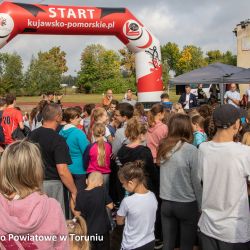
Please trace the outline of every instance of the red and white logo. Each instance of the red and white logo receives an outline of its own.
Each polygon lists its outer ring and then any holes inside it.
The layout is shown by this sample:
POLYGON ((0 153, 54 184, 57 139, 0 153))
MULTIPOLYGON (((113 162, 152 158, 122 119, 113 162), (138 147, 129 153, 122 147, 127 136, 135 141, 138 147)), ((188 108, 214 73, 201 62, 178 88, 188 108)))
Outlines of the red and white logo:
POLYGON ((12 31, 14 27, 14 22, 11 16, 7 14, 3 13, 0 13, 0 38, 5 38, 9 36, 12 31))
POLYGON ((131 40, 137 40, 142 36, 143 32, 142 26, 136 21, 134 20, 129 20, 124 24, 123 31, 124 33, 127 38, 131 40))

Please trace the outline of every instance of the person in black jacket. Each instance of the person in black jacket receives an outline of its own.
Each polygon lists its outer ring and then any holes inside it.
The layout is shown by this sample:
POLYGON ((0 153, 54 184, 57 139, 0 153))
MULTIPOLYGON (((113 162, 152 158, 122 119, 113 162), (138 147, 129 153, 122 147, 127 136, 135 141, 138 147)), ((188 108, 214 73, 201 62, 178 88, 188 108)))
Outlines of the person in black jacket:
POLYGON ((197 100, 195 95, 191 93, 191 89, 190 85, 186 85, 185 88, 185 93, 183 93, 179 99, 179 103, 181 103, 183 108, 186 110, 187 110, 197 107, 197 100))
POLYGON ((130 143, 121 147, 117 154, 118 161, 118 165, 122 166, 123 165, 128 162, 133 162, 137 160, 141 160, 144 161, 144 166, 145 174, 147 178, 147 186, 149 190, 155 193, 159 189, 158 184, 158 173, 154 163, 152 154, 150 149, 146 146, 142 145, 145 140, 147 129, 146 125, 138 120, 136 117, 134 117, 128 121, 127 126, 125 132, 125 136, 129 139, 130 143))

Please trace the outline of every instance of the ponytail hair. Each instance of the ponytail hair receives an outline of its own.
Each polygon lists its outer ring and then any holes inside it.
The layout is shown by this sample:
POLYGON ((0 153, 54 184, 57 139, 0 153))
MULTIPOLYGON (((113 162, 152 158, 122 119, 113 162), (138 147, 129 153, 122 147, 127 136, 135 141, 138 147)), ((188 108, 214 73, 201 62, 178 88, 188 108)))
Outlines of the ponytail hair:
MULTIPOLYGON (((73 234, 75 236, 85 236, 85 237, 81 237, 79 238, 83 240, 73 240, 73 248, 76 248, 80 250, 90 250, 89 240, 88 242, 85 238, 87 236, 87 226, 85 220, 80 216, 76 216, 71 220, 69 220, 66 222, 69 234, 73 234)), ((73 239, 75 238, 74 236, 73 239)))
POLYGON ((144 163, 143 161, 139 160, 133 162, 129 162, 123 165, 124 166, 120 168, 118 172, 118 178, 127 182, 131 181, 135 179, 136 179, 138 183, 142 183, 145 187, 147 186, 147 182, 145 174, 144 163))
POLYGON ((134 140, 138 139, 138 137, 142 134, 146 134, 147 130, 147 128, 146 124, 139 121, 137 117, 132 117, 134 118, 129 119, 127 123, 127 125, 125 131, 125 135, 130 141, 134 141, 134 140))
POLYGON ((155 116, 160 113, 163 113, 164 112, 164 108, 162 104, 158 103, 159 104, 154 104, 151 109, 148 113, 148 123, 149 127, 154 127, 155 125, 155 116))
POLYGON ((106 129, 105 125, 101 123, 96 123, 93 127, 93 133, 94 137, 99 137, 98 141, 97 139, 98 151, 98 158, 97 156, 98 161, 98 165, 101 166, 105 166, 106 153, 105 148, 105 142, 103 137, 104 137, 106 129))
POLYGON ((94 124, 98 122, 99 118, 103 116, 106 111, 104 108, 100 107, 93 109, 91 114, 90 121, 90 126, 89 128, 87 137, 90 142, 92 141, 93 129, 94 124))

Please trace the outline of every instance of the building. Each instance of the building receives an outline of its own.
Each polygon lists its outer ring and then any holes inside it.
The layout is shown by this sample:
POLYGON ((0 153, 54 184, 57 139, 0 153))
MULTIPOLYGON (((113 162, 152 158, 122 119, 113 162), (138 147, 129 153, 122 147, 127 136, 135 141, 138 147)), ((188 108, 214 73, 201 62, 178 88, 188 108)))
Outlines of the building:
MULTIPOLYGON (((240 67, 246 68, 250 68, 250 19, 243 21, 236 25, 236 27, 233 32, 237 38, 237 66, 240 67)), ((240 87, 241 93, 244 93, 246 88, 248 88, 248 85, 241 84, 240 87)))

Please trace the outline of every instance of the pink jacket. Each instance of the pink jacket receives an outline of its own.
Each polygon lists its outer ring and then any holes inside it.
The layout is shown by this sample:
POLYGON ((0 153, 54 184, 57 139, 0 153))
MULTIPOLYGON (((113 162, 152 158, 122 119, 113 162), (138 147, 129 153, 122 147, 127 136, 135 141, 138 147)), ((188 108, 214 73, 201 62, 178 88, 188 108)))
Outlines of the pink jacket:
POLYGON ((168 135, 168 127, 160 121, 156 123, 154 127, 149 128, 147 133, 146 136, 147 145, 150 149, 155 162, 156 160, 157 152, 160 141, 168 135))
POLYGON ((55 199, 49 198, 45 195, 41 195, 35 192, 23 199, 10 201, 0 194, 0 212, 1 216, 0 229, 0 249, 7 249, 33 250, 37 249, 46 250, 52 249, 63 250, 69 249, 69 243, 67 235, 68 235, 66 224, 60 205, 55 199))

